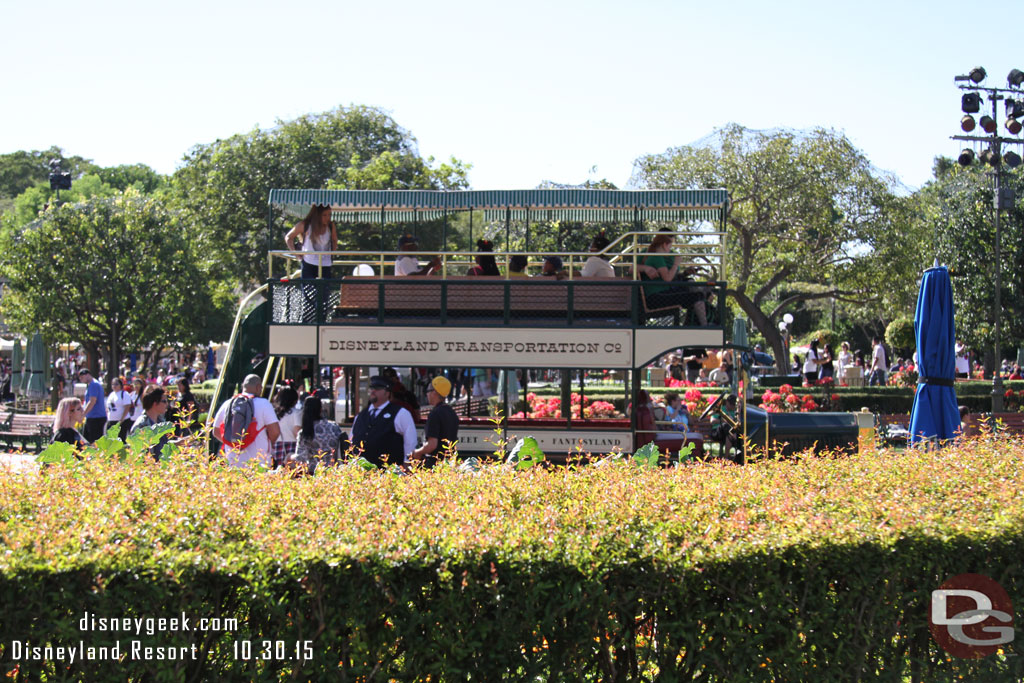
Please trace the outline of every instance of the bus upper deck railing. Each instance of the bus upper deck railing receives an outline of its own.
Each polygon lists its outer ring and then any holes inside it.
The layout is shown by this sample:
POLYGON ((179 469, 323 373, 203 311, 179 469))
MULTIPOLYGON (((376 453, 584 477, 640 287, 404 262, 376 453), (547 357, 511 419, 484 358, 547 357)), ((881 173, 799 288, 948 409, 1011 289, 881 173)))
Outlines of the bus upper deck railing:
POLYGON ((303 280, 286 278, 268 281, 272 324, 456 326, 467 327, 511 326, 644 328, 653 327, 700 328, 694 302, 702 301, 708 328, 722 329, 725 283, 716 280, 666 283, 636 281, 624 278, 582 278, 558 280, 554 277, 460 276, 439 277, 385 275, 303 280), (670 284, 680 295, 678 304, 662 295, 656 306, 648 288, 652 285, 670 284))
MULTIPOLYGON (((441 263, 437 275, 443 277, 464 275, 475 263, 475 257, 483 255, 493 256, 502 273, 511 275, 510 262, 514 257, 527 257, 526 273, 537 272, 542 266, 545 257, 558 256, 563 263, 568 279, 579 278, 585 262, 593 256, 603 257, 614 269, 616 276, 639 279, 639 266, 649 254, 645 251, 651 238, 665 234, 659 231, 634 231, 620 236, 599 252, 571 252, 502 251, 494 252, 433 250, 411 251, 344 251, 304 252, 296 250, 272 250, 268 252, 268 278, 280 277, 282 270, 278 263, 284 261, 286 271, 305 256, 328 256, 339 271, 331 274, 338 275, 354 273, 357 268, 364 272, 370 269, 377 274, 392 274, 397 256, 413 256, 426 263, 437 257, 441 263)), ((724 279, 724 241, 727 233, 714 231, 678 231, 671 234, 678 241, 670 256, 682 256, 680 269, 691 266, 706 272, 709 279, 724 279)))

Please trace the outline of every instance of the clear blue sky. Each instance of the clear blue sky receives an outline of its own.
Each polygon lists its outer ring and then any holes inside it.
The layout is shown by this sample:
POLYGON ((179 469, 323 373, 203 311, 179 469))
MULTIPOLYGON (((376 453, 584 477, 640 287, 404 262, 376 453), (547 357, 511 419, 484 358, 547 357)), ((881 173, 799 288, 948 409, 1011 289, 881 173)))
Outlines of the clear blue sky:
POLYGON ((988 68, 990 84, 1003 85, 1009 68, 1024 68, 1024 52, 1013 47, 1020 39, 1003 30, 986 33, 981 13, 952 2, 653 2, 411 2, 407 0, 353 3, 324 0, 163 2, 5 2, 0 61, 5 65, 0 153, 57 145, 104 165, 141 162, 170 174, 190 146, 344 104, 380 106, 417 137, 422 155, 454 156, 473 164, 470 179, 474 189, 529 188, 544 180, 569 183, 604 177, 623 187, 636 157, 695 141, 731 120, 751 128, 827 126, 842 131, 880 168, 891 171, 912 188, 927 181, 935 154, 955 156, 959 147, 947 137, 958 132, 959 96, 951 78, 979 64, 988 68))

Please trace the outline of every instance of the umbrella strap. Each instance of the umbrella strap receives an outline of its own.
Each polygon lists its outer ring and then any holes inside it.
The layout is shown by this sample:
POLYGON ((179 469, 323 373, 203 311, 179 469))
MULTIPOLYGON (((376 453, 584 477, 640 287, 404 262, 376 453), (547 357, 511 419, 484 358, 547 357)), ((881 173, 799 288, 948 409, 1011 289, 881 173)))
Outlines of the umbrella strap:
POLYGON ((921 377, 919 380, 919 384, 935 385, 940 386, 954 387, 955 385, 953 379, 938 377, 921 377))

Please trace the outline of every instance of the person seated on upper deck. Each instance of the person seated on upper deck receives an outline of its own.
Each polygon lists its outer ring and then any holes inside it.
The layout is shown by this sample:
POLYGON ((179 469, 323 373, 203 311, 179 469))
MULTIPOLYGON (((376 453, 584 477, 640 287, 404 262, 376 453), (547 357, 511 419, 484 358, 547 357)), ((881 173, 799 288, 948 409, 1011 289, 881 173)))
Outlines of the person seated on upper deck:
POLYGON ((549 255, 544 258, 541 276, 546 277, 553 277, 559 281, 568 277, 568 273, 563 267, 563 263, 560 257, 553 255, 549 255))
POLYGON ((508 275, 510 278, 515 277, 529 277, 525 271, 528 264, 528 257, 524 255, 518 254, 510 257, 508 264, 508 275))
POLYGON ((694 266, 687 267, 680 272, 683 255, 676 255, 671 260, 668 255, 675 240, 673 234, 660 234, 655 236, 648 248, 648 254, 638 268, 642 280, 653 283, 643 285, 647 308, 652 310, 672 306, 684 307, 692 310, 696 316, 700 326, 708 326, 705 303, 706 295, 704 289, 688 284, 697 270, 694 266), (674 282, 678 284, 663 284, 674 282))
POLYGON ((303 254, 301 275, 301 279, 313 279, 318 277, 331 278, 332 259, 330 255, 318 255, 313 252, 337 251, 337 233, 335 224, 331 219, 331 207, 326 205, 313 205, 305 218, 294 226, 286 235, 286 243, 289 249, 295 248, 294 241, 298 238, 301 242, 301 252, 308 252, 303 254))
POLYGON ((467 271, 467 276, 500 276, 500 271, 497 265, 495 258, 491 252, 493 251, 493 245, 491 241, 484 239, 477 240, 478 251, 488 253, 478 253, 474 260, 476 264, 467 271))
MULTIPOLYGON (((580 277, 615 277, 615 273, 606 255, 599 255, 595 253, 587 259, 580 273, 580 277)), ((602 231, 594 237, 589 247, 589 252, 599 252, 603 250, 611 243, 602 231)))
MULTIPOLYGON (((435 256, 426 266, 420 267, 418 258, 411 255, 402 255, 397 258, 395 262, 395 276, 424 275, 429 275, 441 268, 441 262, 440 257, 435 256)), ((416 251, 418 246, 418 238, 414 235, 407 233, 400 238, 398 244, 399 250, 404 251, 416 251)))

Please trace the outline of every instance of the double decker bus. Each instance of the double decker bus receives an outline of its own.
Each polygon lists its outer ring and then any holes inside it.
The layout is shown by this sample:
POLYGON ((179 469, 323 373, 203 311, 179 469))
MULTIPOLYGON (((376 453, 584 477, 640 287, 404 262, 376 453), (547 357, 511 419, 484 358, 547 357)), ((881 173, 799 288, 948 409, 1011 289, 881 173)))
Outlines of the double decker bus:
POLYGON ((725 217, 729 199, 726 190, 648 190, 544 189, 519 191, 279 190, 270 192, 268 218, 268 279, 241 306, 214 401, 216 407, 250 371, 262 374, 269 389, 283 376, 344 377, 335 384, 335 420, 347 429, 365 402, 367 377, 385 367, 397 368, 403 383, 414 393, 430 375, 445 374, 461 391, 449 400, 460 416, 458 454, 493 454, 498 440, 510 446, 518 438, 532 435, 550 458, 628 451, 653 437, 637 424, 637 406, 652 363, 674 349, 725 347, 725 217), (692 309, 677 304, 653 306, 640 272, 651 240, 671 232, 682 269, 690 265, 699 273, 686 284, 705 301, 706 324, 700 324, 692 309), (333 262, 330 278, 299 279, 297 261, 310 252, 273 248, 314 205, 329 206, 339 235, 338 251, 328 252, 333 262), (481 252, 474 246, 481 237, 490 241, 500 275, 472 276, 467 273, 481 252), (396 275, 396 258, 410 256, 437 267, 431 275, 396 275), (595 255, 610 265, 613 277, 583 277, 582 266, 595 255), (553 256, 561 262, 556 275, 542 276, 543 262, 553 256), (587 249, 597 233, 609 242, 599 253, 587 249), (416 242, 415 251, 399 250, 399 242, 416 242), (526 260, 525 276, 512 270, 526 260))

